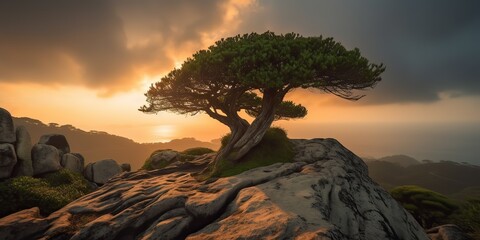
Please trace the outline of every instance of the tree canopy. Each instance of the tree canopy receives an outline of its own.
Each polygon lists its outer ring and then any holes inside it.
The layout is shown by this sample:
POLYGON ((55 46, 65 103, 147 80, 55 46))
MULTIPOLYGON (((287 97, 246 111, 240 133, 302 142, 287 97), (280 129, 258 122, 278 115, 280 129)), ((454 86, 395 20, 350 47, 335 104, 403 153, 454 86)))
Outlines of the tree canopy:
POLYGON ((306 108, 291 101, 283 101, 286 94, 296 88, 315 89, 347 99, 359 100, 364 95, 358 95, 355 90, 361 90, 374 87, 381 79, 380 74, 385 70, 384 66, 371 63, 361 55, 358 49, 348 50, 331 38, 315 37, 304 37, 294 33, 277 35, 272 32, 266 32, 262 34, 252 33, 219 40, 207 49, 199 51, 185 61, 179 69, 175 69, 156 83, 152 85, 146 94, 148 104, 138 110, 147 113, 155 113, 161 111, 169 111, 181 114, 190 114, 205 113, 229 127, 232 132, 230 143, 224 150, 233 160, 237 160, 260 141, 265 132, 274 120, 282 119, 301 118, 307 114, 306 108), (255 119, 250 123, 238 115, 239 111, 244 111, 255 119))

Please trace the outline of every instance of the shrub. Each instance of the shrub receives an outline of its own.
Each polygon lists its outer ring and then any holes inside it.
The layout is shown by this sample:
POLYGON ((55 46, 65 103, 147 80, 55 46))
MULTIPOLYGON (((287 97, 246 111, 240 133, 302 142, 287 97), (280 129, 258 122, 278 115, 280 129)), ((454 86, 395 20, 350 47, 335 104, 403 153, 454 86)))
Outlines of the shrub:
POLYGON ((200 147, 196 147, 194 148, 190 148, 183 151, 182 154, 194 156, 200 156, 206 154, 216 152, 213 150, 208 148, 200 147))
POLYGON ((480 199, 470 199, 459 206, 461 207, 459 209, 451 218, 451 222, 459 226, 473 238, 471 239, 480 239, 480 199))
MULTIPOLYGON (((282 128, 274 127, 267 130, 267 131, 260 143, 251 150, 238 162, 220 161, 218 171, 212 175, 218 177, 225 177, 238 174, 247 170, 280 162, 291 162, 294 156, 293 145, 288 138, 286 133, 282 128)), ((227 135, 222 138, 222 147, 226 145, 231 135, 227 135)))
POLYGON ((433 226, 439 225, 447 223, 446 220, 458 207, 452 200, 441 194, 421 187, 410 185, 396 187, 391 190, 392 197, 398 201, 405 209, 409 211, 424 228, 430 228, 433 226))
POLYGON ((0 217, 25 209, 33 207, 39 207, 41 213, 47 215, 61 208, 67 204, 91 191, 92 191, 87 181, 79 174, 66 169, 63 169, 57 172, 44 175, 42 178, 36 178, 25 176, 9 179, 0 183, 0 217))

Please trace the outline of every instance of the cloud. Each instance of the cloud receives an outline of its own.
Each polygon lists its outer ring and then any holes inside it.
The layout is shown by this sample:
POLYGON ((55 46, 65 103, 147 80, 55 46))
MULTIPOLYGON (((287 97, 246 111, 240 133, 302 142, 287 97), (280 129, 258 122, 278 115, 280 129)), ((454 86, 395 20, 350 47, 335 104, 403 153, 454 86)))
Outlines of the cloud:
POLYGON ((453 91, 459 96, 480 94, 480 69, 477 65, 480 61, 480 11, 480 1, 455 1, 441 0, 419 1, 390 1, 372 0, 358 1, 354 0, 336 1, 309 1, 261 0, 257 9, 243 16, 239 31, 264 31, 268 29, 277 32, 296 32, 310 36, 321 35, 333 37, 349 48, 358 47, 364 55, 374 62, 384 62, 388 68, 383 76, 383 81, 372 91, 366 92, 367 97, 360 102, 375 104, 401 102, 426 102, 438 100, 440 93, 453 91))
POLYGON ((139 85, 143 75, 158 75, 172 69, 175 62, 192 54, 195 50, 204 47, 206 38, 213 32, 227 23, 227 11, 239 4, 217 0, 195 1, 156 1, 150 0, 136 1, 120 0, 116 1, 98 0, 84 0, 80 1, 68 0, 8 0, 0 2, 0 82, 33 82, 45 85, 81 85, 94 89, 103 95, 130 89, 139 85))
POLYGON ((387 67, 383 80, 373 91, 366 92, 367 97, 360 102, 373 104, 407 102, 429 102, 438 100, 440 96, 480 95, 480 48, 478 44, 480 40, 480 1, 460 1, 438 0, 413 1, 353 0, 336 1, 242 0, 169 1, 151 0, 81 0, 6 0, 0 2, 0 82, 34 82, 46 85, 81 85, 93 89, 102 94, 110 94, 131 89, 139 86, 144 75, 156 76, 165 73, 196 51, 209 46, 217 39, 243 33, 271 30, 278 33, 295 32, 308 36, 322 35, 333 37, 349 48, 358 47, 362 53, 374 62, 384 62, 387 67))
POLYGON ((78 1, 50 1, 2 1, 0 7, 0 64, 0 81, 19 81, 36 82, 44 84, 76 84, 81 83, 93 88, 106 88, 121 89, 133 72, 131 54, 126 47, 126 40, 121 20, 113 10, 109 2, 92 0, 78 1))

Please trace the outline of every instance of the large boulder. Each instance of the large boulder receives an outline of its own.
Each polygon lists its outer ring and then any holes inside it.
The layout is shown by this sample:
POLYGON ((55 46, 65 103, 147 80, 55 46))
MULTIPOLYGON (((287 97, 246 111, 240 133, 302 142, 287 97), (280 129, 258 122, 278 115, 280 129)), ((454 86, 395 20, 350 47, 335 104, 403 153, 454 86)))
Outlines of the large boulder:
POLYGON ((79 158, 80 160, 81 158, 81 161, 85 163, 85 159, 83 155, 79 153, 70 153, 72 154, 79 158))
POLYGON ((102 160, 92 163, 87 164, 84 171, 84 175, 88 180, 93 182, 97 184, 105 184, 109 179, 118 174, 122 172, 122 168, 120 166, 115 160, 111 159, 105 159, 107 160, 102 160))
POLYGON ((17 157, 18 162, 15 168, 14 173, 15 176, 33 176, 33 168, 31 156, 32 144, 30 134, 24 126, 18 126, 16 129, 16 136, 17 140, 15 146, 17 157))
POLYGON ((61 161, 61 165, 66 169, 72 170, 72 171, 80 173, 83 173, 84 167, 84 159, 75 154, 69 153, 67 153, 63 155, 61 161))
POLYGON ((4 144, 0 144, 0 178, 7 178, 11 176, 13 170, 15 165, 17 162, 17 158, 15 152, 14 146, 12 144, 6 143, 2 143, 4 144))
POLYGON ((131 170, 131 165, 127 163, 124 163, 120 165, 121 168, 123 172, 130 172, 131 170))
POLYGON ((60 158, 59 150, 55 147, 50 145, 42 144, 35 144, 32 149, 31 155, 32 155, 33 174, 36 175, 57 171, 61 169, 60 158))
POLYGON ((199 181, 187 170, 169 171, 165 169, 124 173, 113 178, 98 190, 69 204, 46 218, 49 223, 48 230, 38 230, 33 237, 44 239, 226 239, 321 239, 325 240, 340 239, 362 240, 367 239, 405 239, 428 240, 426 233, 413 217, 382 188, 368 177, 366 165, 356 156, 333 139, 294 140, 297 154, 293 163, 278 163, 268 166, 256 168, 231 177, 199 181))
POLYGON ((150 166, 151 169, 158 169, 163 168, 169 165, 174 162, 178 161, 180 159, 180 155, 178 152, 171 150, 161 150, 163 151, 158 151, 156 152, 149 158, 150 166))
POLYGON ((6 110, 2 108, 0 108, 0 143, 13 143, 16 141, 15 130, 13 120, 10 113, 6 110))
POLYGON ((40 137, 39 144, 45 144, 50 145, 56 147, 59 151, 61 155, 65 154, 66 153, 70 153, 70 147, 67 140, 64 135, 58 134, 47 134, 40 137))

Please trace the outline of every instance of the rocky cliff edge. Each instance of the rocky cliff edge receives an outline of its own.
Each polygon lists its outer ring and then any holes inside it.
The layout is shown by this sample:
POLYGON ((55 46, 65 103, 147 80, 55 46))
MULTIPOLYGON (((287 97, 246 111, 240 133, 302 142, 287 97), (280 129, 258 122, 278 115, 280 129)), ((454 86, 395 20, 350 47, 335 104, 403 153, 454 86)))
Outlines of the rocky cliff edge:
POLYGON ((296 155, 293 163, 280 163, 250 170, 236 176, 199 182, 186 171, 148 171, 126 172, 112 179, 98 190, 75 201, 47 217, 40 216, 37 208, 28 209, 0 219, 0 239, 205 239, 428 239, 425 232, 409 213, 405 210, 384 190, 369 178, 367 168, 361 159, 333 139, 314 139, 310 140, 294 140, 296 155))

